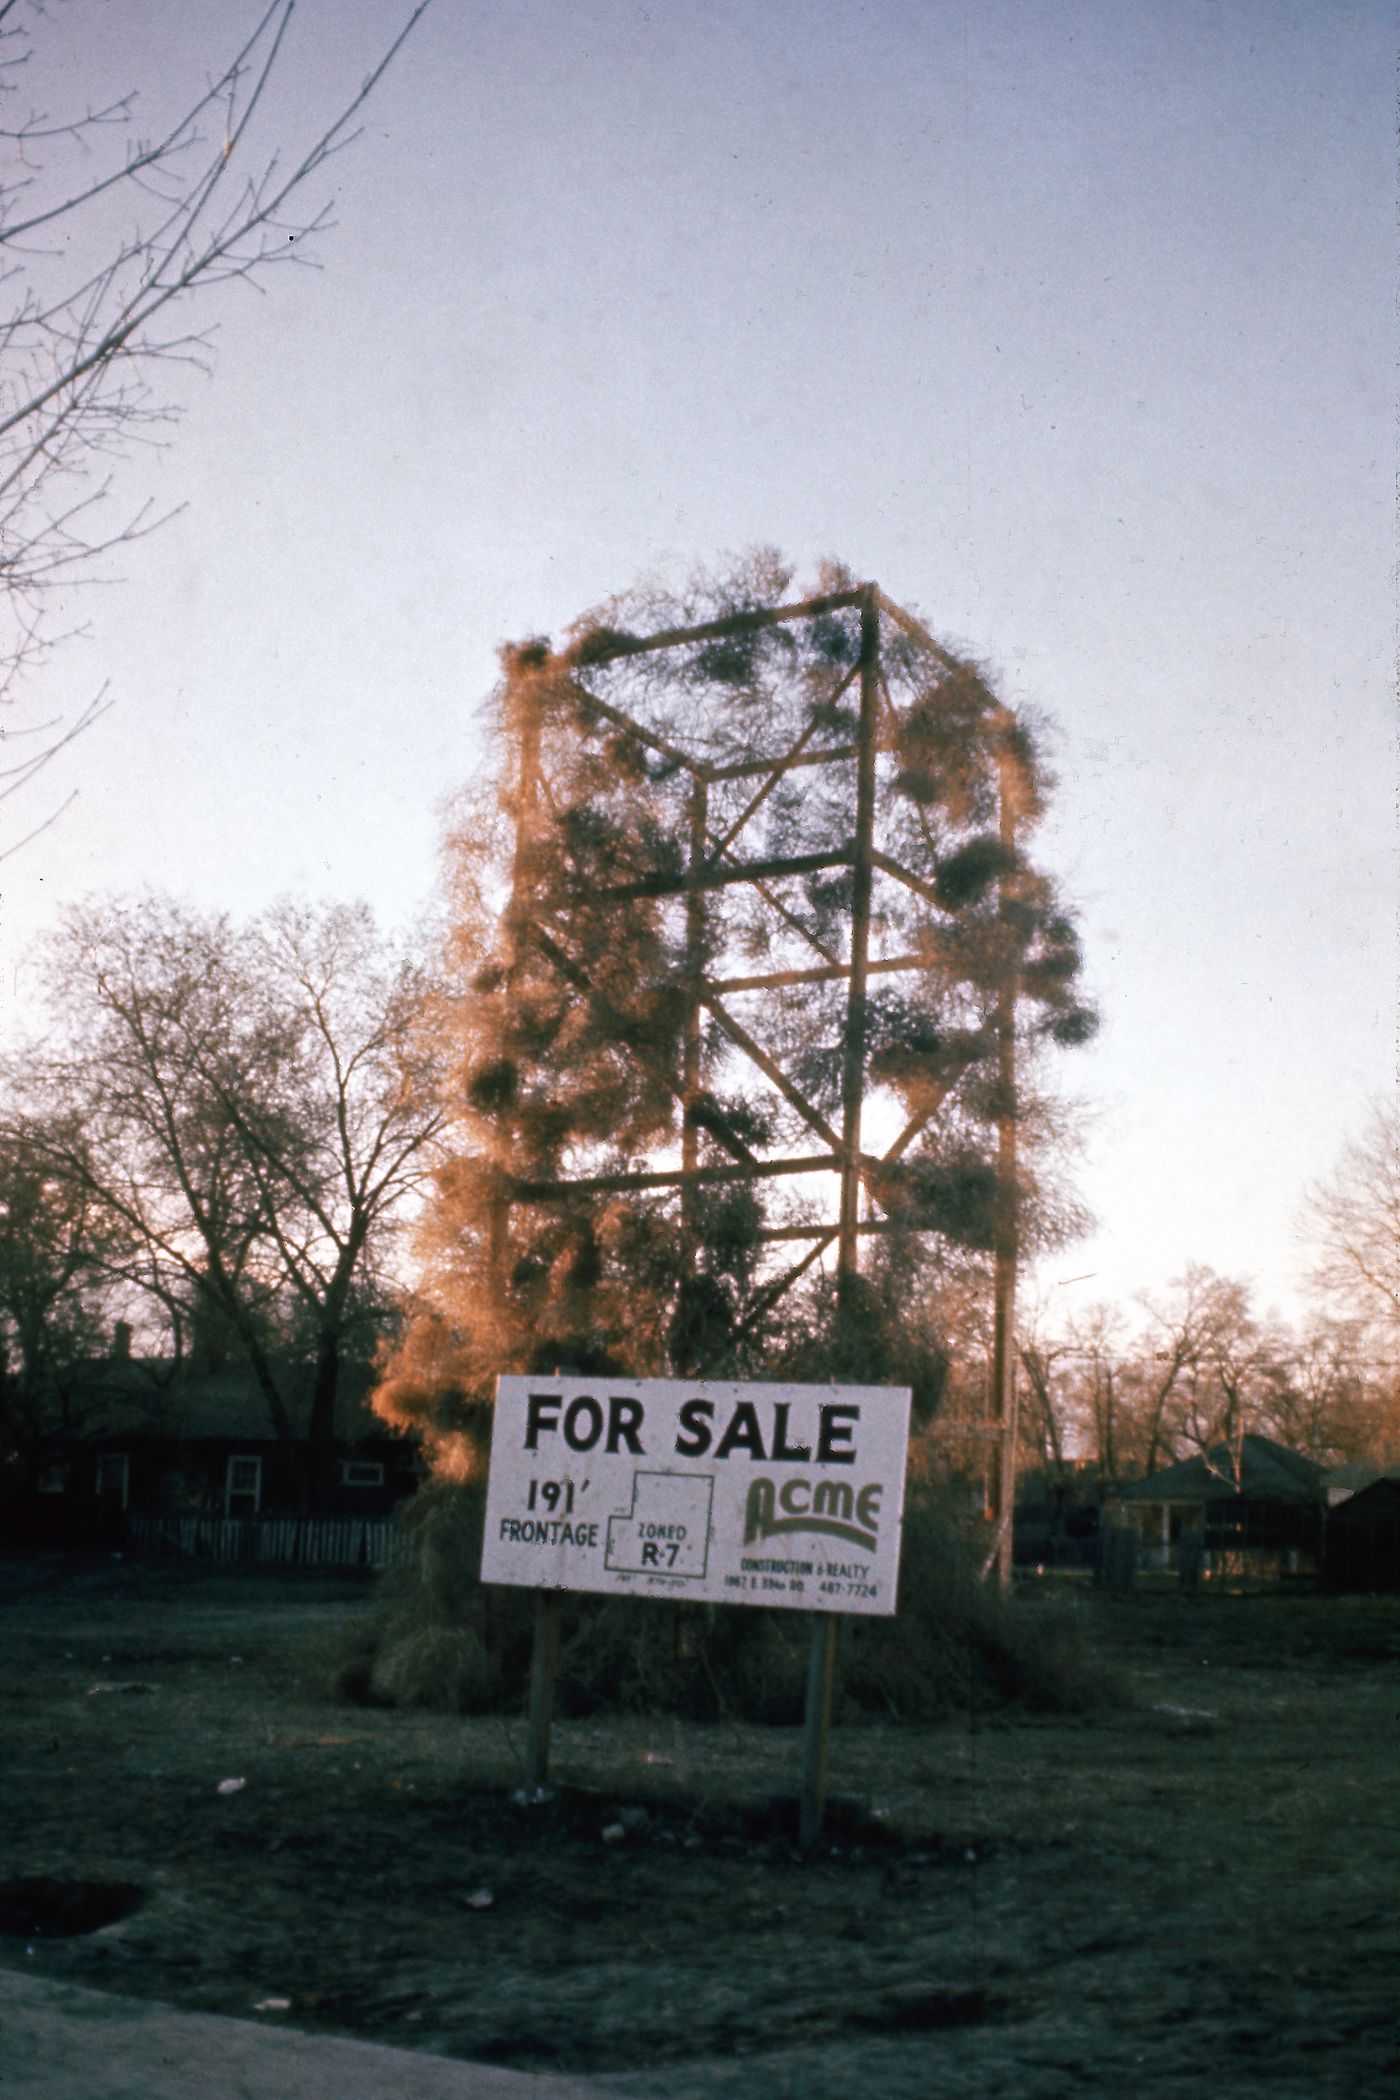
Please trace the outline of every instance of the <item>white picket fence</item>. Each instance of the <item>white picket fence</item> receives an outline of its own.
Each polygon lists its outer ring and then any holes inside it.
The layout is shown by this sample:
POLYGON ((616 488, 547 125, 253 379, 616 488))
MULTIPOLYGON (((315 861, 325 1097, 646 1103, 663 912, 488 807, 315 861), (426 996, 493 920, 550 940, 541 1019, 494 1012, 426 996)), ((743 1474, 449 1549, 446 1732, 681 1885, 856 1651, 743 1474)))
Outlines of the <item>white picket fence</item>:
POLYGON ((379 1568, 407 1564, 412 1556, 408 1533, 396 1517, 317 1517, 275 1516, 247 1518, 196 1515, 192 1516, 130 1516, 127 1521, 132 1543, 138 1548, 173 1551, 192 1558, 259 1564, 379 1568))

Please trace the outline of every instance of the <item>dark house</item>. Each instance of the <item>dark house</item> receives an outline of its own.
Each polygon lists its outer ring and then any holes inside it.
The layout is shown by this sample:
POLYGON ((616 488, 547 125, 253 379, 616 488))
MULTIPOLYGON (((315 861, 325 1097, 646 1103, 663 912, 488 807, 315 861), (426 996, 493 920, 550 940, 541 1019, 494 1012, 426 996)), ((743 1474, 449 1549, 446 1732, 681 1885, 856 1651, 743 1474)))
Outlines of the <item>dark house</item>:
POLYGON ((1265 1436, 1249 1433, 1235 1446, 1226 1446, 1185 1459, 1119 1491, 1117 1519, 1137 1526, 1147 1565, 1180 1568, 1183 1555, 1204 1555, 1203 1572, 1270 1575, 1316 1568, 1320 1563, 1326 1495, 1323 1468, 1265 1436))
POLYGON ((1388 1473, 1333 1508, 1328 1519, 1323 1579, 1329 1589, 1344 1591, 1400 1591, 1400 1475, 1388 1473))
MULTIPOLYGON (((308 1455, 304 1439, 289 1449, 276 1436, 265 1399, 249 1371, 227 1367, 198 1373, 118 1355, 103 1370, 100 1396, 87 1408, 81 1438, 43 1472, 35 1492, 10 1501, 2 1516, 5 1544, 104 1548, 120 1538, 130 1518, 208 1516, 254 1518, 299 1510, 308 1455)), ((333 1476, 323 1514, 366 1517, 385 1516, 419 1484, 419 1461, 415 1443, 390 1431, 368 1405, 373 1373, 364 1365, 343 1371, 338 1405, 333 1476)), ((294 1422, 305 1423, 310 1394, 311 1368, 278 1367, 279 1382, 294 1422)))

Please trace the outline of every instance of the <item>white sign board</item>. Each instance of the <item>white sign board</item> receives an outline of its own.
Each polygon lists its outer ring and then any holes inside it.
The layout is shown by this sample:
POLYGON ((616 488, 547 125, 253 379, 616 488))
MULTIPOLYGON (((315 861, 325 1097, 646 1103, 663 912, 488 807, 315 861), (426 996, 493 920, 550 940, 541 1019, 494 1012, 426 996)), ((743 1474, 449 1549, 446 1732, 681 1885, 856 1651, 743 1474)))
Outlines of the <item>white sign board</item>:
POLYGON ((498 1379, 481 1575, 488 1582, 530 1587, 889 1616, 895 1611, 910 1406, 908 1388, 627 1380, 569 1375, 555 1378, 504 1376, 498 1379))

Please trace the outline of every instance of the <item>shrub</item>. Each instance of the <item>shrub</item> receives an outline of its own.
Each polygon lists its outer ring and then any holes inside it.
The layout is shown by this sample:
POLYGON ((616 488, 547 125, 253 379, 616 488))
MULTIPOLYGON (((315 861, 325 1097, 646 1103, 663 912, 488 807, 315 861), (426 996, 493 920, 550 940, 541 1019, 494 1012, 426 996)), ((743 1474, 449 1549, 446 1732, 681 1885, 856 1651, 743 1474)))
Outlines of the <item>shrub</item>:
POLYGON ((936 1483, 915 1482, 906 1503, 898 1612, 894 1618, 855 1620, 844 1645, 843 1691, 848 1702, 872 1715, 918 1721, 1014 1704, 1042 1711, 1088 1712, 1121 1702, 1121 1687, 1095 1654, 1080 1616, 1066 1606, 1010 1598, 981 1579, 974 1550, 936 1483))
MULTIPOLYGON (((891 1619, 852 1618, 842 1631, 841 1699, 844 1712, 917 1722, 1014 1704, 1046 1711, 1088 1712, 1117 1702, 1122 1694, 1095 1656, 1077 1616, 1051 1604, 1009 1599, 980 1579, 972 1547, 935 1483, 914 1482, 907 1503, 898 1613, 891 1619)), ((438 1482, 421 1492, 411 1517, 418 1549, 413 1564, 388 1576, 377 1608, 348 1643, 331 1678, 336 1692, 352 1700, 457 1712, 520 1711, 528 1685, 533 1607, 529 1592, 483 1588, 478 1579, 485 1491, 438 1482)), ((556 1688, 556 1710, 570 1716, 663 1712, 701 1721, 727 1718, 788 1725, 802 1718, 807 1666, 806 1624, 800 1615, 721 1606, 571 1595, 564 1598, 556 1688)))

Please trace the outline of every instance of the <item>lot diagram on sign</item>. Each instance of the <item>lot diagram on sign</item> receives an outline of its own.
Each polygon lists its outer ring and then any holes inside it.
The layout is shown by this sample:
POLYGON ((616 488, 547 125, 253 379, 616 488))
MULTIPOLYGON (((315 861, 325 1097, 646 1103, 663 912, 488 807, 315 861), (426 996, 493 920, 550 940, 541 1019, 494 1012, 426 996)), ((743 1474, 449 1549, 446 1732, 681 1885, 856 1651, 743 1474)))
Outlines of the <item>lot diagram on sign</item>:
POLYGON ((609 1517, 605 1565, 610 1571, 636 1573, 656 1571, 680 1577, 703 1578, 707 1572, 714 1476, 655 1471, 638 1471, 633 1476, 632 1507, 627 1513, 609 1517))

